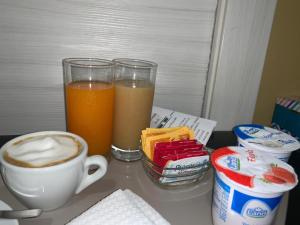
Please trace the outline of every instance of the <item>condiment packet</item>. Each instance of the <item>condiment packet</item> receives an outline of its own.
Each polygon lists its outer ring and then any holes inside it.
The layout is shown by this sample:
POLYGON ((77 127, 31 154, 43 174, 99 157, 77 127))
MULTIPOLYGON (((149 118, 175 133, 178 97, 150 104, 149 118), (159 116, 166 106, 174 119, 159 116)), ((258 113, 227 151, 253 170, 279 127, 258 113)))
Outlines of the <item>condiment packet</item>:
POLYGON ((203 150, 203 145, 198 143, 194 140, 183 140, 179 141, 167 142, 156 143, 154 150, 154 157, 153 161, 160 167, 160 172, 165 175, 175 175, 182 176, 185 172, 186 174, 198 172, 199 168, 196 166, 203 164, 203 160, 209 160, 208 152, 205 150, 203 150))
POLYGON ((198 144, 196 140, 180 140, 182 141, 178 141, 164 142, 156 143, 154 149, 154 154, 153 161, 158 165, 162 167, 164 167, 166 163, 170 160, 175 161, 179 159, 187 158, 192 157, 203 155, 208 153, 205 151, 203 151, 203 146, 202 144, 198 144))
POLYGON ((186 127, 176 127, 174 128, 168 128, 164 129, 158 128, 149 128, 145 130, 142 131, 142 135, 141 137, 142 143, 142 147, 145 154, 150 160, 153 160, 154 152, 154 147, 156 143, 180 140, 185 140, 194 139, 194 133, 190 128, 186 127))
MULTIPOLYGON (((208 154, 208 153, 204 151, 189 151, 191 152, 187 152, 176 154, 170 154, 162 156, 156 163, 163 168, 165 168, 168 163, 171 164, 169 163, 175 164, 177 160, 188 158, 203 156, 209 155, 208 154), (173 162, 168 162, 171 161, 173 162)), ((187 166, 189 166, 188 164, 187 166)))
POLYGON ((198 143, 192 129, 188 127, 174 127, 170 128, 148 128, 142 131, 142 138, 141 136, 143 150, 147 158, 152 162, 151 173, 159 179, 159 183, 163 184, 195 179, 199 178, 200 173, 207 170, 209 166, 209 156, 207 151, 203 149, 203 144, 198 143))

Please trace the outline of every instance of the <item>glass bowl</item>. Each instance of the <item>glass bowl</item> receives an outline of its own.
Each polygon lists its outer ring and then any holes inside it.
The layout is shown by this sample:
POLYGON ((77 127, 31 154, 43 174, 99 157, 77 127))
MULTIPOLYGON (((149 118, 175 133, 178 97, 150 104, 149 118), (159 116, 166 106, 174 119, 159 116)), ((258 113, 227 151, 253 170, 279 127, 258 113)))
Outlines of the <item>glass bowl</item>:
POLYGON ((184 165, 172 167, 162 167, 158 165, 151 160, 143 153, 142 160, 143 167, 147 175, 152 181, 160 186, 168 187, 171 186, 178 186, 182 185, 189 184, 199 181, 205 176, 209 169, 211 165, 209 159, 192 165, 184 165))

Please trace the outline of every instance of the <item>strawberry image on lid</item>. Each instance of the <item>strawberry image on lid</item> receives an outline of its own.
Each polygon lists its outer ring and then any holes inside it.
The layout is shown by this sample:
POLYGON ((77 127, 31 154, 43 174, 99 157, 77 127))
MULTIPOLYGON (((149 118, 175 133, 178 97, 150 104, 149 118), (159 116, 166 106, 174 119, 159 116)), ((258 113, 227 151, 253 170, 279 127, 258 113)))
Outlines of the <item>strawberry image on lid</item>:
POLYGON ((297 176, 291 166, 284 162, 263 152, 242 147, 233 146, 235 147, 226 147, 220 148, 214 151, 211 156, 211 162, 215 169, 237 185, 255 192, 264 193, 275 193, 288 191, 297 185, 298 181, 297 176))
POLYGON ((275 166, 271 166, 271 167, 270 171, 266 172, 264 175, 264 177, 267 181, 280 184, 287 183, 288 183, 292 184, 296 182, 296 180, 295 175, 286 169, 285 169, 281 167, 275 166))

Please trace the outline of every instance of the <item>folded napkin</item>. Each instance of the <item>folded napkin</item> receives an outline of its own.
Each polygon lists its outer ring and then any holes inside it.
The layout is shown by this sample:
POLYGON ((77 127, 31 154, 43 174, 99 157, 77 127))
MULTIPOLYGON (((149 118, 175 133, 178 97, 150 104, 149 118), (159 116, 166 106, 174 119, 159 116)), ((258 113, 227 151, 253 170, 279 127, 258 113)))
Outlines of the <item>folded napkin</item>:
POLYGON ((127 189, 125 191, 119 190, 116 191, 99 202, 68 223, 68 225, 170 225, 170 223, 166 220, 154 209, 146 202, 140 197, 131 191, 127 189))

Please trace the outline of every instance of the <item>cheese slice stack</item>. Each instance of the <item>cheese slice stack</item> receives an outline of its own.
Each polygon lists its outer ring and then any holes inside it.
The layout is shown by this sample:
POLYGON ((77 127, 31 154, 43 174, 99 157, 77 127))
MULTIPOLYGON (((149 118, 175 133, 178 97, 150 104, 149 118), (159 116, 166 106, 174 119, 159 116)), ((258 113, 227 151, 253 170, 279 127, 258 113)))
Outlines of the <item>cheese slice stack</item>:
POLYGON ((153 160, 155 144, 159 142, 164 142, 182 140, 194 139, 195 138, 194 131, 187 127, 182 126, 184 127, 163 128, 146 128, 148 129, 142 131, 141 139, 142 141, 142 147, 144 152, 149 159, 153 160))

